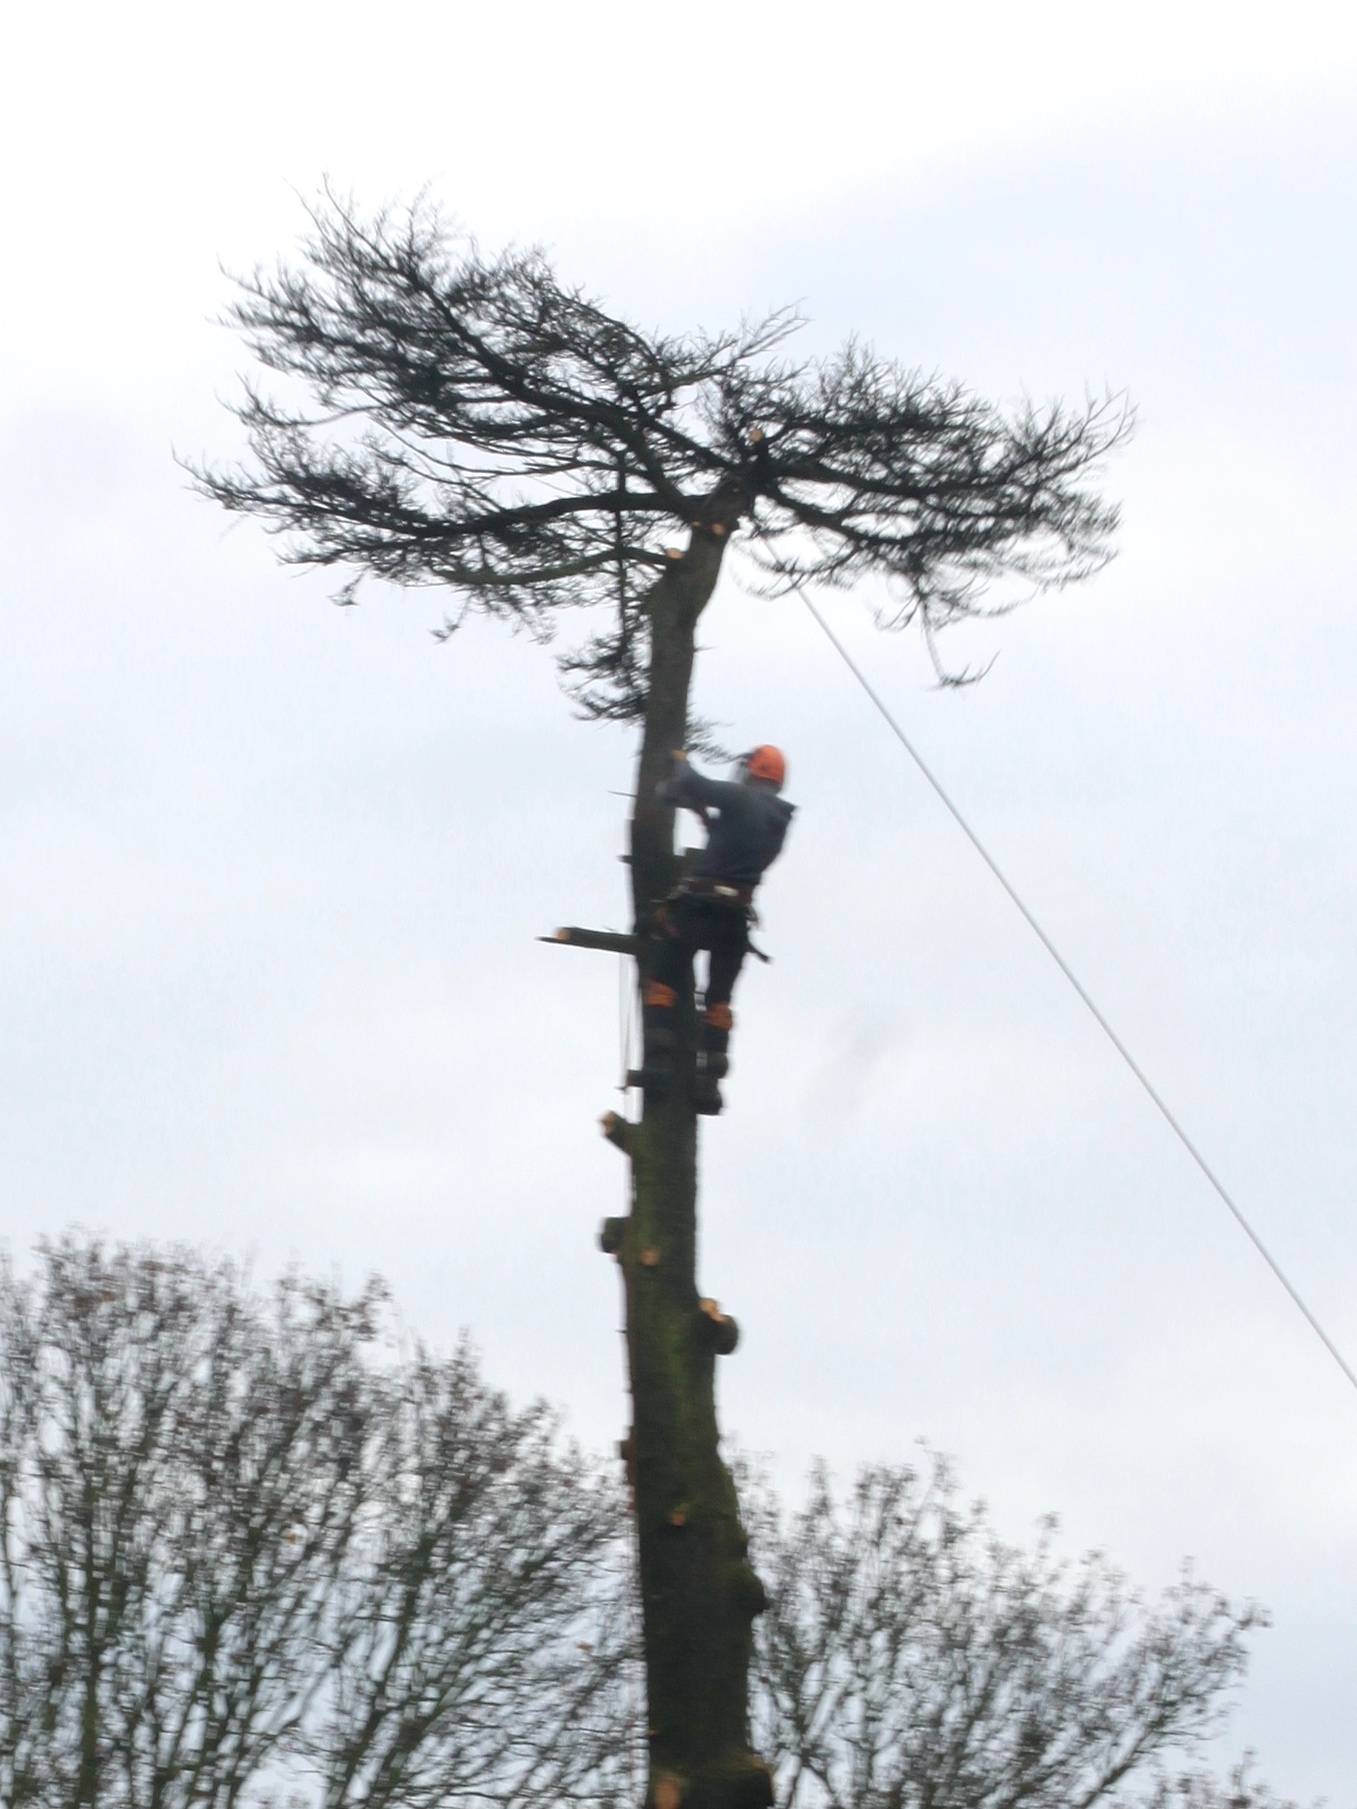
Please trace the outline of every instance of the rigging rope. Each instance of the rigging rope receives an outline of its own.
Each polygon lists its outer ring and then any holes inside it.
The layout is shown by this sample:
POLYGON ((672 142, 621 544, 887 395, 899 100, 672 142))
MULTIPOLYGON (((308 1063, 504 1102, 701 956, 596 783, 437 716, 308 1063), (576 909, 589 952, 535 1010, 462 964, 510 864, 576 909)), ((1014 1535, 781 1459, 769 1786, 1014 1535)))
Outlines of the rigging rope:
POLYGON ((1351 1384, 1357 1389, 1357 1375, 1162 1097, 961 812, 819 610, 800 586, 792 585, 794 590, 923 776, 995 877, 1207 1180, 1351 1384))

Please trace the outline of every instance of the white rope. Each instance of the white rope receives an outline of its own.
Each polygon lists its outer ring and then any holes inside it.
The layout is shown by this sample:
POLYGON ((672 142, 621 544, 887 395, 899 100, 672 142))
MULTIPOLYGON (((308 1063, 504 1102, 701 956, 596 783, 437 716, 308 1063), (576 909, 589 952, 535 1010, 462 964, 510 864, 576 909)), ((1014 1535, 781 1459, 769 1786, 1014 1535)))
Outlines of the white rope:
POLYGON ((992 856, 815 605, 799 586, 792 586, 879 713, 1028 924, 1209 1183, 1353 1387, 1357 1390, 1357 1372, 1352 1368, 1179 1121, 992 856))

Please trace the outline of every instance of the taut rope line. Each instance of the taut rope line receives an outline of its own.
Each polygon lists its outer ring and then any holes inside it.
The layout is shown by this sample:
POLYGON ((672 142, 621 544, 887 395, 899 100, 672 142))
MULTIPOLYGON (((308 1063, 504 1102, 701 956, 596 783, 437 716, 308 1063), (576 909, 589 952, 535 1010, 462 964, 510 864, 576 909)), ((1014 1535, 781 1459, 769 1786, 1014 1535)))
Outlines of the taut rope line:
POLYGON ((800 586, 792 585, 794 590, 891 730, 1068 981, 1194 1162, 1351 1384, 1357 1390, 1357 1372, 1354 1371, 1158 1091, 942 785, 818 609, 800 586))

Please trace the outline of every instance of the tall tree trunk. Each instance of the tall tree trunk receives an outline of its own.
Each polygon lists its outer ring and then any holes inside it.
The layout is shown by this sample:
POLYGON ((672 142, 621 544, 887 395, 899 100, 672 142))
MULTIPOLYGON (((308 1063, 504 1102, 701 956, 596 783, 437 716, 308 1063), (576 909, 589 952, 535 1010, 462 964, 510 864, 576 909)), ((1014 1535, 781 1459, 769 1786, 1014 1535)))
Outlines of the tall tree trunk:
MULTIPOLYGON (((618 1128, 633 1168, 632 1212, 610 1239, 624 1276, 633 1424, 626 1446, 637 1520, 648 1698, 649 1774, 646 1809, 764 1809, 772 1800, 771 1774, 749 1747, 747 1683, 753 1618, 764 1606, 764 1592, 749 1564, 733 1481, 719 1454, 714 1394, 715 1360, 735 1347, 736 1325, 699 1296, 696 1277, 697 1122, 694 1107, 694 1010, 691 984, 680 995, 674 1083, 663 1101, 647 1100, 640 1124, 618 1128)), ((630 857, 637 929, 644 937, 656 903, 667 895, 678 874, 673 849, 673 812, 654 798, 672 750, 685 746, 696 624, 716 584, 728 527, 694 528, 689 547, 656 584, 648 603, 652 635, 649 698, 637 782, 630 857)))

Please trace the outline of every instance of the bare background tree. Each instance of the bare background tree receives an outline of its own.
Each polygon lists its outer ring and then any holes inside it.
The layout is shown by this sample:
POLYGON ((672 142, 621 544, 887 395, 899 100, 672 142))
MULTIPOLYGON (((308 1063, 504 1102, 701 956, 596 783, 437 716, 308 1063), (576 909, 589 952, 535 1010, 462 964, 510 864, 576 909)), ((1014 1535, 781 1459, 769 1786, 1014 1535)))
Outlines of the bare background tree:
POLYGON ((261 1299, 233 1267, 179 1251, 136 1251, 69 1239, 43 1249, 36 1282, 0 1271, 0 1437, 4 1516, 0 1799, 14 1805, 235 1805, 290 1786, 325 1807, 470 1801, 516 1804, 615 1800, 629 1775, 619 1674, 629 1655, 622 1504, 539 1406, 516 1412, 482 1381, 466 1349, 447 1359, 378 1347, 380 1287, 347 1300, 336 1287, 289 1278, 261 1299))
POLYGON ((1091 1809, 1092 1804, 1190 1804, 1257 1809, 1276 1801, 1241 1769, 1224 1785, 1192 1761, 1202 1742, 1220 1730, 1246 1667, 1246 1633, 1267 1621, 1256 1605, 1235 1606, 1185 1571, 1179 1583, 1149 1608, 1100 1553, 1071 1566, 1053 1554, 1054 1521, 1029 1553, 997 1538, 980 1503, 962 1504, 947 1464, 934 1456, 927 1469, 866 1467, 845 1499, 837 1499, 825 1471, 814 1472, 805 1507, 785 1518, 768 1492, 746 1487, 746 1509, 771 1603, 757 1630, 754 1699, 761 1747, 775 1758, 783 1809, 1006 1809, 1091 1809))
MULTIPOLYGON (((756 580, 776 590, 878 579, 885 626, 920 625, 934 654, 939 629, 1014 599, 987 589, 1002 578, 1036 589, 1081 579, 1107 559, 1117 512, 1091 486, 1092 473, 1129 425, 1117 401, 1003 411, 955 383, 902 368, 853 343, 829 360, 793 362, 782 355, 797 318, 781 311, 718 335, 644 333, 561 281, 538 252, 488 257, 448 233, 430 207, 364 218, 330 194, 316 209, 303 263, 247 278, 232 317, 262 365, 286 381, 281 399, 248 384, 240 410, 254 458, 240 469, 197 468, 199 485, 227 509, 256 516, 285 538, 284 558, 342 571, 344 602, 364 577, 449 589, 456 600, 444 632, 478 609, 548 640, 580 614, 587 626, 568 638, 560 668, 585 715, 641 725, 630 855, 638 979, 651 977, 656 910, 678 880, 672 809, 655 798, 673 752, 692 739, 691 688, 698 622, 737 536, 756 580)), ((714 1360, 736 1346, 735 1323, 704 1306, 696 1275, 697 1150, 692 984, 678 996, 676 1084, 607 1131, 632 1164, 633 1210, 605 1233, 622 1271, 634 1420, 625 1442, 637 1516, 650 1729, 649 1803, 660 1809, 762 1809, 772 1798, 768 1767, 750 1745, 747 1683, 753 1623, 763 1604, 731 1478, 718 1453, 714 1360)))
MULTIPOLYGON (((225 1808, 285 1800, 313 1809, 634 1803, 647 1773, 632 1531, 617 1486, 564 1442, 545 1407, 516 1411, 483 1381, 466 1347, 445 1359, 384 1334, 380 1285, 354 1296, 293 1276, 261 1296, 234 1267, 180 1250, 126 1249, 71 1238, 42 1248, 33 1281, 0 1269, 0 1472, 4 1517, 0 1642, 0 1801, 10 1804, 225 1808)), ((1219 1784, 1195 1760, 1244 1676, 1246 1634, 1264 1618, 1186 1577, 1148 1610, 1101 1557, 1067 1569, 1053 1556, 1050 1529, 1030 1553, 1003 1544, 937 1461, 929 1471, 866 1469, 846 1501, 817 1473, 806 1506, 788 1516, 758 1478, 743 1475, 755 1553, 770 1590, 754 1656, 755 1723, 787 1809, 1090 1809, 1093 1804, 1188 1809, 1283 1809, 1243 1774, 1219 1784)))

